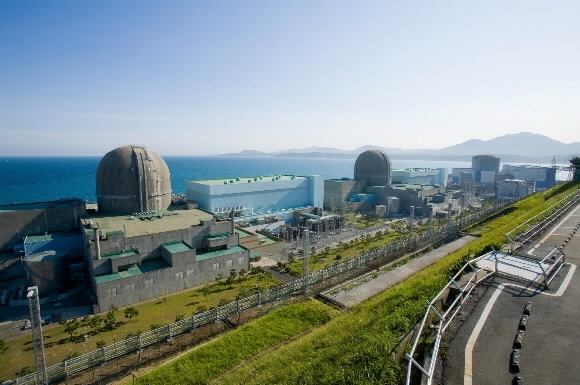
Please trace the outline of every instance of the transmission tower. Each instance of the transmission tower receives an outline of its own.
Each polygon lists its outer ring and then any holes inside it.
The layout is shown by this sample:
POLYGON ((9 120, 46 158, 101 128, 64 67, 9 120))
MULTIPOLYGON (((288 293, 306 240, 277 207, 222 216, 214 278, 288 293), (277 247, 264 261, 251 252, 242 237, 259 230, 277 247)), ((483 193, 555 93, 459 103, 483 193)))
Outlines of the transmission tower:
POLYGON ((40 305, 38 291, 38 286, 33 286, 28 288, 27 298, 29 302, 31 329, 36 371, 36 383, 43 385, 47 385, 48 381, 47 377, 43 341, 41 322, 40 305))
POLYGON ((304 258, 303 262, 304 278, 305 279, 304 284, 304 294, 308 294, 309 292, 309 267, 308 248, 309 234, 310 234, 308 230, 303 231, 304 243, 304 258))

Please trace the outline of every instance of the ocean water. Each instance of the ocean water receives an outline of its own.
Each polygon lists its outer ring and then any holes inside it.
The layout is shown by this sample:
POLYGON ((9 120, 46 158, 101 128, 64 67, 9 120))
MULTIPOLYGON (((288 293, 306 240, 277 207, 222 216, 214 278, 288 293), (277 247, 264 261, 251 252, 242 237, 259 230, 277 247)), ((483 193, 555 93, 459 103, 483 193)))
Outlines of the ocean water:
MULTIPOLYGON (((87 202, 96 202, 96 192, 95 175, 101 157, 0 157, 0 204, 41 202, 66 198, 79 198, 87 202)), ((353 178, 355 159, 257 157, 199 156, 180 157, 164 156, 170 172, 173 193, 185 193, 185 181, 203 179, 285 174, 294 175, 322 175, 324 179, 333 179, 345 177, 353 178)), ((392 160, 393 169, 413 167, 438 168, 447 168, 449 174, 452 168, 471 167, 471 162, 450 161, 392 160)))

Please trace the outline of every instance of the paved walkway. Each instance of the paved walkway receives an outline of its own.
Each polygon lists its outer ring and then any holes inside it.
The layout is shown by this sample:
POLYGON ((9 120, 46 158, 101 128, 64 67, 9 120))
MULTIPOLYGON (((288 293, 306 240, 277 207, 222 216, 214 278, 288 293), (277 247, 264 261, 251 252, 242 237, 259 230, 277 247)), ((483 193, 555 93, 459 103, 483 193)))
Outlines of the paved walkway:
POLYGON ((426 254, 418 258, 414 258, 404 265, 382 273, 376 278, 361 284, 349 290, 340 290, 332 297, 348 307, 358 304, 376 295, 408 278, 417 272, 433 264, 438 260, 467 245, 477 238, 470 236, 463 236, 463 237, 433 250, 426 254))

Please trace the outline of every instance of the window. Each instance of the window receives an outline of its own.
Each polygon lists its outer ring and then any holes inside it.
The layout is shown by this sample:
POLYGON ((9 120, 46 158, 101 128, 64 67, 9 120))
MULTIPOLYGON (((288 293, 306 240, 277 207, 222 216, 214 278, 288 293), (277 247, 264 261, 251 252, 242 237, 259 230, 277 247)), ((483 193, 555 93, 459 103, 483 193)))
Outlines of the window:
POLYGON ((227 260, 226 263, 226 268, 232 267, 233 265, 233 260, 227 260))
POLYGON ((219 264, 219 262, 215 263, 213 263, 213 271, 218 271, 220 267, 219 264))
POLYGON ((184 274, 182 273, 184 272, 178 272, 175 274, 175 278, 178 279, 183 279, 184 274))
POLYGON ((125 292, 131 291, 135 291, 135 283, 131 283, 133 284, 126 285, 124 289, 125 292))

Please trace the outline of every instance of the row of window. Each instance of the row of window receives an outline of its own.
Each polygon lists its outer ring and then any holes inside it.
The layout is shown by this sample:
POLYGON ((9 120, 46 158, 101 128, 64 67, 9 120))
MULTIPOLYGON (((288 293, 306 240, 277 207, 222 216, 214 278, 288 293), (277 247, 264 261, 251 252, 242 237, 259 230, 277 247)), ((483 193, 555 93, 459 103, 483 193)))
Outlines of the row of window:
MULTIPOLYGON (((175 273, 175 279, 178 280, 184 279, 184 275, 188 278, 192 278, 194 275, 194 269, 189 269, 184 272, 182 271, 175 273)), ((154 278, 144 280, 144 288, 149 289, 154 287, 154 278)), ((107 290, 107 296, 117 296, 118 292, 118 287, 112 287, 107 290)), ((124 287, 124 292, 132 291, 136 290, 135 282, 129 284, 124 287)), ((220 271, 220 262, 212 263, 212 271, 220 271)), ((232 268, 234 260, 226 260, 225 263, 225 268, 232 268)), ((238 265, 244 265, 245 259, 244 257, 238 257, 238 265)))

